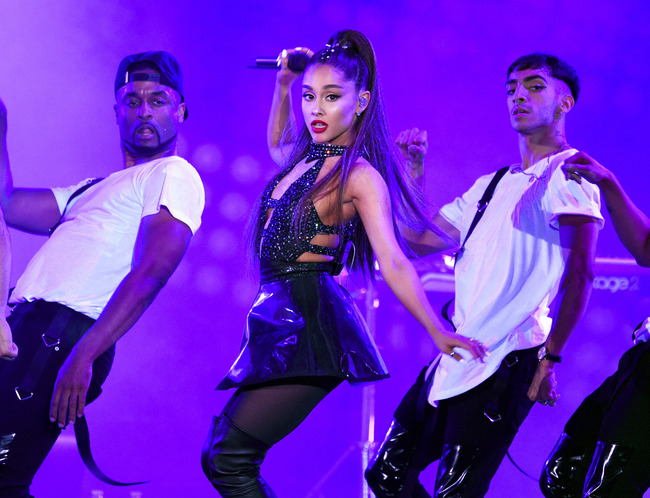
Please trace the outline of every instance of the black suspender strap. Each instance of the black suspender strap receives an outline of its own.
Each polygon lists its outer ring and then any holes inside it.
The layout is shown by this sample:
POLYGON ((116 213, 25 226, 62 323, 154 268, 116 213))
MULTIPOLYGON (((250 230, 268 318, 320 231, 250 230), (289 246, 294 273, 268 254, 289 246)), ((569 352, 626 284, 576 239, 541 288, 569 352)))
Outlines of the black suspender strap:
POLYGON ((104 482, 110 485, 117 486, 128 486, 148 483, 150 481, 132 482, 126 483, 113 480, 101 471, 97 465, 91 453, 89 437, 89 432, 85 416, 76 419, 74 426, 75 435, 79 452, 83 462, 95 477, 104 482))
POLYGON ((58 352, 62 338, 61 334, 65 329, 68 322, 74 311, 69 308, 61 306, 57 311, 52 320, 47 330, 41 336, 44 347, 40 347, 32 360, 24 377, 20 383, 15 389, 16 395, 20 401, 30 399, 33 395, 37 382, 39 381, 44 370, 52 353, 58 352))
MULTIPOLYGON (((477 203, 477 211, 474 217, 467 233, 459 249, 454 255, 455 260, 453 266, 463 254, 467 241, 482 217, 489 203, 492 198, 497 185, 504 175, 510 168, 509 166, 505 166, 497 171, 488 185, 481 198, 477 203)), ((456 328, 449 315, 449 308, 454 300, 453 298, 445 304, 442 309, 442 315, 444 319, 450 323, 455 332, 456 328)))
MULTIPOLYGON (((50 378, 57 372, 73 346, 79 339, 80 335, 95 321, 85 316, 85 326, 79 323, 78 318, 81 314, 63 305, 56 303, 47 303, 40 301, 27 303, 19 303, 16 309, 30 309, 34 306, 38 312, 44 309, 52 317, 48 328, 40 337, 37 350, 32 359, 23 378, 14 390, 17 397, 20 401, 29 403, 29 398, 44 396, 41 380, 43 376, 50 378)), ((116 486, 126 486, 146 483, 147 481, 124 483, 116 481, 106 476, 98 467, 91 454, 90 448, 89 435, 86 418, 82 417, 77 419, 74 425, 78 448, 83 461, 91 472, 99 479, 108 484, 116 486)), ((9 444, 0 438, 0 452, 3 444, 9 444)))
POLYGON ((449 323, 451 324, 453 330, 456 331, 456 329, 455 325, 451 319, 449 312, 449 310, 451 306, 454 301, 454 297, 444 304, 441 310, 441 314, 444 319, 449 323))
POLYGON ((79 188, 69 197, 67 202, 62 212, 58 222, 51 228, 49 230, 50 237, 56 229, 62 222, 64 216, 72 200, 80 195, 93 185, 100 182, 104 178, 96 178, 91 180, 87 183, 79 188))
POLYGON ((496 172, 481 198, 477 203, 477 211, 473 219, 469 229, 463 241, 459 250, 455 255, 456 259, 458 259, 464 250, 467 241, 482 217, 489 203, 492 198, 497 185, 501 179, 509 169, 509 165, 500 169, 496 172))

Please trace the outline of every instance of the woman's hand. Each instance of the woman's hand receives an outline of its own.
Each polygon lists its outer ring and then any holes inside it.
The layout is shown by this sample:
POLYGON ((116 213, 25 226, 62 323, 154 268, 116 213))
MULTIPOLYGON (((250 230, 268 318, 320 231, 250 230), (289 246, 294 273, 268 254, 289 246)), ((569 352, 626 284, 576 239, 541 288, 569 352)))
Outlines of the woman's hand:
POLYGON ((314 52, 308 48, 304 47, 297 47, 293 49, 284 49, 277 58, 280 63, 280 68, 277 77, 277 82, 282 86, 289 87, 299 77, 301 73, 296 73, 289 68, 289 58, 291 54, 298 52, 304 52, 310 59, 314 54, 314 52))
POLYGON ((438 330, 433 336, 436 345, 441 352, 450 355, 455 361, 461 361, 463 357, 455 348, 465 349, 471 354, 473 358, 482 362, 485 357, 490 355, 487 348, 478 340, 465 337, 451 332, 438 330))

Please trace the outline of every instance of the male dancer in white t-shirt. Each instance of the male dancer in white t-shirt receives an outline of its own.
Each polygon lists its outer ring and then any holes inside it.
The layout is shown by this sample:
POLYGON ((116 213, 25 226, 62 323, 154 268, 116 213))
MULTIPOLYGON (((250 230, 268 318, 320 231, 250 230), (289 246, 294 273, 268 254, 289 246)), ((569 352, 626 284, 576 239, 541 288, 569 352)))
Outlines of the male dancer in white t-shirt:
POLYGON ((25 231, 51 235, 27 266, 10 299, 16 304, 9 320, 18 349, 17 360, 0 364, 0 497, 26 497, 34 475, 64 427, 82 417, 85 405, 97 397, 112 362, 115 342, 131 328, 174 272, 199 224, 204 204, 204 188, 195 169, 177 154, 177 131, 187 115, 180 68, 174 57, 165 52, 151 52, 127 56, 119 66, 115 83, 116 111, 125 167, 97 183, 86 181, 65 189, 21 189, 13 187, 6 145, 6 108, 0 104, 0 169, 0 202, 8 225, 25 231))
MULTIPOLYGON (((555 56, 533 54, 517 59, 507 71, 506 92, 511 124, 518 135, 522 163, 511 166, 497 185, 492 200, 457 258, 455 271, 456 291, 453 320, 457 333, 477 339, 487 347, 490 355, 484 362, 472 360, 460 351, 438 357, 422 374, 400 404, 382 447, 366 473, 367 482, 379 498, 402 496, 426 497, 430 496, 418 480, 418 473, 433 461, 440 459, 434 497, 483 497, 514 436, 535 401, 553 406, 559 397, 554 371, 569 335, 584 312, 591 288, 593 258, 601 216, 598 190, 591 185, 567 182, 560 167, 565 159, 576 152, 566 141, 565 120, 578 97, 579 85, 574 69, 555 56), (549 306, 555 297, 556 306, 551 321, 549 306)), ((481 177, 464 195, 442 208, 435 222, 459 243, 464 242, 480 201, 494 174, 481 177)), ((444 240, 429 232, 412 241, 423 255, 448 248, 444 240)))

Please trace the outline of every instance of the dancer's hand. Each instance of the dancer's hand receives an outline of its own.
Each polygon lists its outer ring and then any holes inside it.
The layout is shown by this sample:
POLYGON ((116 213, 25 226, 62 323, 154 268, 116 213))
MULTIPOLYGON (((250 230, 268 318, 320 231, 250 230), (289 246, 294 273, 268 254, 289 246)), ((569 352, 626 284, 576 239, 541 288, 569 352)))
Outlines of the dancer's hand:
POLYGON ((411 167, 411 171, 414 179, 419 180, 423 175, 423 162, 428 149, 427 134, 425 130, 420 131, 417 127, 400 132, 396 140, 396 143, 400 149, 403 155, 411 167))
POLYGON ((598 184, 602 181, 611 177, 610 171, 608 170, 587 154, 583 152, 579 152, 566 159, 562 167, 567 180, 573 180, 579 183, 584 179, 594 184, 598 184))
POLYGON ((18 353, 18 349, 17 345, 13 342, 12 338, 12 334, 9 325, 4 317, 0 317, 0 360, 13 360, 17 357, 18 353))
POLYGON ((557 392, 557 383, 553 369, 554 363, 548 360, 542 360, 539 363, 532 382, 527 394, 529 399, 534 402, 538 402, 545 405, 554 406, 560 396, 557 392))
POLYGON ((479 341, 475 339, 469 338, 447 331, 438 332, 434 340, 439 350, 457 361, 463 361, 463 356, 458 352, 458 348, 466 350, 471 354, 473 358, 483 362, 485 357, 489 355, 488 349, 479 341))
POLYGON ((289 57, 292 53, 299 52, 303 52, 310 58, 315 54, 311 49, 304 47, 297 47, 293 49, 284 49, 277 58, 280 63, 277 79, 278 83, 283 86, 290 86, 299 77, 301 73, 296 73, 289 68, 289 57))
POLYGON ((56 423, 61 428, 66 427, 68 423, 74 424, 77 418, 83 416, 87 391, 88 391, 92 375, 92 361, 87 360, 76 354, 74 348, 60 369, 57 376, 50 408, 50 420, 56 423))

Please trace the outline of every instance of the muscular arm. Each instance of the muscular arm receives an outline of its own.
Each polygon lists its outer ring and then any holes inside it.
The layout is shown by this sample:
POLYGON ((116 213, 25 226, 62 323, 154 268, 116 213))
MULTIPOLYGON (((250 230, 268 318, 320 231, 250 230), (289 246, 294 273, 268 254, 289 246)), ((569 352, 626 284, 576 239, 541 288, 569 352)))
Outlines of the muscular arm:
POLYGON ((59 209, 53 193, 48 189, 14 189, 7 146, 7 111, 4 104, 0 99, 0 206, 4 213, 6 224, 14 228, 37 234, 47 234, 49 229, 56 224, 60 217, 59 209))
POLYGON ((599 187, 616 231, 621 241, 636 260, 640 266, 650 266, 650 221, 647 216, 640 211, 629 197, 614 174, 585 153, 581 152, 567 159, 563 168, 571 180, 579 181, 583 178, 599 187))
POLYGON ((455 346, 466 349, 476 358, 481 358, 486 354, 481 345, 466 338, 446 331, 431 308, 416 271, 401 250, 394 234, 389 194, 385 183, 377 171, 366 163, 354 169, 348 191, 355 207, 361 218, 378 261, 383 276, 390 288, 407 309, 422 325, 432 337, 440 351, 450 354, 455 346))
POLYGON ((62 427, 69 422, 74 423, 77 417, 83 414, 86 394, 90 383, 93 362, 123 335, 129 330, 151 303, 170 277, 183 257, 192 235, 188 226, 175 219, 164 206, 157 214, 146 216, 141 222, 134 251, 132 268, 117 288, 98 319, 75 346, 58 373, 50 410, 50 418, 62 427))
POLYGON ((0 313, 0 360, 12 360, 17 356, 18 350, 17 346, 13 343, 11 331, 5 317, 5 307, 8 297, 8 291, 11 262, 11 252, 9 234, 0 209, 0 308, 2 311, 0 313))
MULTIPOLYGON (((597 219, 576 215, 565 215, 559 217, 561 244, 566 263, 556 300, 556 304, 551 331, 545 344, 548 352, 556 355, 560 355, 571 333, 583 315, 591 292, 593 277, 593 263, 598 231, 597 219)), ((533 401, 547 401, 553 406, 557 397, 554 370, 555 362, 543 360, 539 363, 535 376, 528 393, 529 398, 533 401)))

